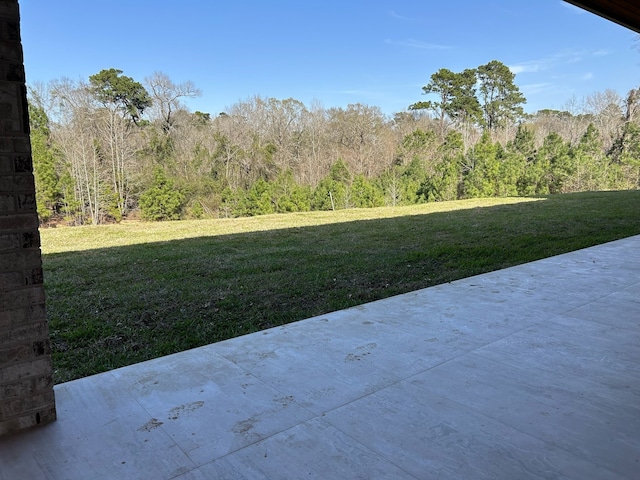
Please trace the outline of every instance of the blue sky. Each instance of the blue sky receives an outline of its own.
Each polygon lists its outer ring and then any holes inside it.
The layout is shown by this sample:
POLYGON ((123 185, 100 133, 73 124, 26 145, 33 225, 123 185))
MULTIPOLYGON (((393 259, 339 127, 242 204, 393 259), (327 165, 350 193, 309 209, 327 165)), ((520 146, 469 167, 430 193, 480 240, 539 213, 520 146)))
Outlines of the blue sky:
POLYGON ((544 108, 564 108, 572 97, 579 101, 591 93, 612 89, 623 95, 640 85, 640 46, 633 32, 558 0, 385 0, 235 0, 231 1, 213 0, 20 0, 22 36, 28 84, 62 78, 82 79, 112 66, 141 82, 155 71, 166 73, 175 83, 191 80, 202 90, 202 97, 189 101, 189 108, 215 114, 254 95, 283 99, 293 97, 309 106, 316 100, 326 107, 342 107, 355 102, 379 106, 386 115, 405 110, 410 104, 424 99, 421 88, 440 67, 456 71, 476 67, 495 59, 507 64, 516 75, 515 81, 528 100, 525 110, 531 112, 544 108))

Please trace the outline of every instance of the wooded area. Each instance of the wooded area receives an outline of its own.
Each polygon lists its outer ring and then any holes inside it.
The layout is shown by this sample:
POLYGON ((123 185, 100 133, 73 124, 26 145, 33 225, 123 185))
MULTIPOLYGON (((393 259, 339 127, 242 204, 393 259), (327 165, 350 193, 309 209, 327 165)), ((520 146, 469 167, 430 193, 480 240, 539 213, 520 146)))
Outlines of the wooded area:
POLYGON ((43 224, 62 221, 70 225, 97 224, 131 218, 162 220, 185 218, 246 216, 270 213, 400 205, 478 197, 538 195, 612 189, 636 189, 640 187, 640 88, 621 96, 616 91, 597 92, 585 99, 568 101, 566 110, 541 110, 534 114, 524 114, 525 98, 514 83, 515 76, 503 63, 495 61, 457 73, 441 68, 422 89, 427 98, 390 117, 374 106, 353 103, 345 108, 325 108, 320 105, 308 106, 297 100, 254 97, 236 103, 219 115, 187 111, 183 101, 201 93, 191 82, 176 84, 165 74, 156 72, 141 83, 112 68, 90 76, 88 81, 57 80, 30 89, 30 122, 39 215, 43 224))

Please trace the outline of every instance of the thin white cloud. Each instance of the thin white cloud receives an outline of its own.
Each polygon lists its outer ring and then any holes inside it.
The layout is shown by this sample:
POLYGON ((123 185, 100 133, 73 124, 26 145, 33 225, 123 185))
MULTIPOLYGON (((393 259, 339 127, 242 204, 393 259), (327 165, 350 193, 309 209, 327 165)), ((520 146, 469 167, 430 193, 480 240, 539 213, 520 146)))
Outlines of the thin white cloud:
POLYGON ((430 50, 448 50, 454 48, 453 46, 437 44, 429 43, 413 39, 401 40, 396 40, 386 39, 385 42, 386 44, 404 47, 410 48, 414 48, 430 50))
POLYGON ((398 13, 394 10, 393 10, 389 12, 389 14, 392 18, 405 21, 412 21, 416 20, 416 19, 402 15, 398 13))
POLYGON ((561 0, 559 3, 564 7, 569 10, 575 14, 582 14, 586 11, 574 5, 561 0))
POLYGON ((544 69, 544 64, 539 61, 530 61, 528 62, 522 62, 518 64, 514 65, 508 66, 512 73, 517 75, 518 74, 528 72, 536 72, 544 69))
POLYGON ((584 74, 580 77, 581 82, 582 81, 588 81, 594 78, 594 74, 592 72, 588 72, 584 74))
POLYGON ((600 49, 595 51, 591 54, 594 56, 606 56, 611 54, 612 53, 610 50, 604 49, 600 49))
POLYGON ((538 72, 550 69, 558 64, 575 63, 582 61, 585 57, 590 55, 595 56, 600 56, 608 54, 607 50, 602 49, 590 52, 574 50, 565 50, 549 56, 534 60, 520 62, 512 65, 508 66, 514 74, 525 73, 538 72))
POLYGON ((551 83, 547 82, 542 82, 544 83, 539 83, 522 85, 520 88, 525 95, 535 95, 541 93, 547 92, 554 89, 555 85, 551 83))

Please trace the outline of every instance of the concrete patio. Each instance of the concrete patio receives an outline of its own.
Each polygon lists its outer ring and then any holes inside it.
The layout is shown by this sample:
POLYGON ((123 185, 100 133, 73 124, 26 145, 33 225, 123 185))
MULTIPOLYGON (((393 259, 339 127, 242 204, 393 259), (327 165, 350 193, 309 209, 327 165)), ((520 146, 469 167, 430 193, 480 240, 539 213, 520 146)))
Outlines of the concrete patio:
POLYGON ((51 425, 0 440, 0 480, 78 479, 380 479, 640 479, 640 235, 607 244, 379 301, 63 384, 55 388, 59 420, 51 425))

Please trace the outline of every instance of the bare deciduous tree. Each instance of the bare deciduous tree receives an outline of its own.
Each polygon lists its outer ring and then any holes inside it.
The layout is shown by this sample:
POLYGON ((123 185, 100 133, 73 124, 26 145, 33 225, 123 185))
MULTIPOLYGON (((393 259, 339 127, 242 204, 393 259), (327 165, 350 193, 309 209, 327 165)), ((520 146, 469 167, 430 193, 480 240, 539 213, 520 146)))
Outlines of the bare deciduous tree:
POLYGON ((145 78, 145 83, 150 90, 153 101, 151 108, 151 119, 159 121, 162 129, 166 132, 170 132, 173 127, 175 118, 174 115, 178 110, 184 109, 183 99, 199 97, 201 92, 192 81, 187 81, 177 84, 172 81, 165 73, 159 72, 155 72, 150 76, 145 78))

